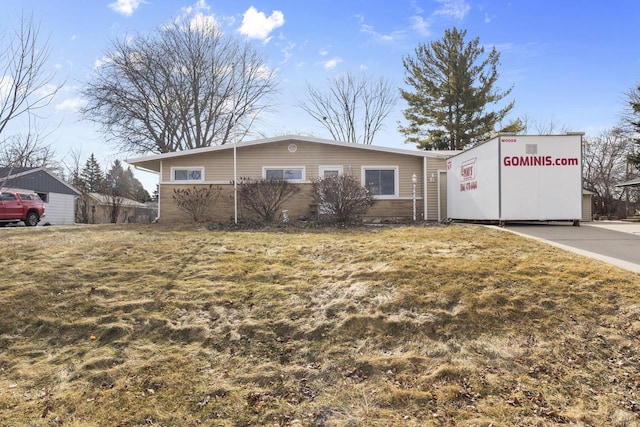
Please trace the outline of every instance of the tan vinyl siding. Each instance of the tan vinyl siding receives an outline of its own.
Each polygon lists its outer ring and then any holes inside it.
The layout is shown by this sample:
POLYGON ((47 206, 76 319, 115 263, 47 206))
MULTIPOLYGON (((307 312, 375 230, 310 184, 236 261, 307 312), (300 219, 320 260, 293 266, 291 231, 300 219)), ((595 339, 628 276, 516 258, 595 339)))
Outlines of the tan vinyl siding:
MULTIPOLYGON (((341 146, 330 145, 290 139, 263 144, 243 146, 241 142, 237 147, 237 178, 263 178, 263 167, 304 167, 305 171, 301 192, 282 208, 289 210, 289 217, 295 220, 299 215, 312 216, 310 190, 312 181, 318 178, 320 167, 329 166, 341 166, 344 174, 349 174, 361 180, 363 167, 392 167, 397 169, 397 181, 398 194, 393 197, 378 200, 366 217, 412 217, 412 174, 417 174, 416 196, 417 214, 418 220, 423 218, 423 167, 424 157, 384 151, 365 150, 360 147, 348 144, 341 146), (289 148, 290 144, 296 144, 296 149, 293 153, 289 148)), ((233 149, 197 153, 163 160, 160 190, 161 221, 182 221, 189 220, 174 205, 172 198, 173 188, 212 184, 225 186, 226 201, 221 201, 212 220, 227 220, 233 217, 233 149), (204 167, 204 181, 191 183, 171 183, 171 170, 176 167, 204 167)), ((445 159, 427 158, 427 174, 434 173, 436 179, 432 182, 427 179, 428 207, 428 220, 438 220, 437 185, 437 170, 446 168, 445 159)), ((246 210, 239 206, 239 218, 250 218, 246 210)))

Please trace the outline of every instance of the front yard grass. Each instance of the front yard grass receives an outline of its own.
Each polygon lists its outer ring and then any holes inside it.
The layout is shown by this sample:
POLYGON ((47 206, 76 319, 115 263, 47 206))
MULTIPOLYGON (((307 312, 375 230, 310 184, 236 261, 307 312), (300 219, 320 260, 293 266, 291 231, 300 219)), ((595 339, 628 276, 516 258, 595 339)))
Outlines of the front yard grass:
POLYGON ((493 228, 474 226, 409 226, 328 230, 212 231, 196 226, 175 228, 158 225, 111 225, 1 230, 0 247, 0 425, 33 426, 143 426, 274 426, 547 426, 565 424, 588 426, 637 426, 640 413, 640 304, 638 275, 493 228))

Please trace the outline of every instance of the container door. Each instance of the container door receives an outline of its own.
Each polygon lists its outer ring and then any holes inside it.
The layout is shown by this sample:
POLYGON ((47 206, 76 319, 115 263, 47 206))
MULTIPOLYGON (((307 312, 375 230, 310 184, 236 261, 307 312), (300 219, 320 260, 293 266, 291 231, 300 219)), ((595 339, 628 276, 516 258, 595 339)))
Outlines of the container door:
POLYGON ((438 189, 439 211, 439 215, 438 220, 441 221, 448 219, 447 208, 447 174, 446 169, 442 171, 438 171, 438 189))

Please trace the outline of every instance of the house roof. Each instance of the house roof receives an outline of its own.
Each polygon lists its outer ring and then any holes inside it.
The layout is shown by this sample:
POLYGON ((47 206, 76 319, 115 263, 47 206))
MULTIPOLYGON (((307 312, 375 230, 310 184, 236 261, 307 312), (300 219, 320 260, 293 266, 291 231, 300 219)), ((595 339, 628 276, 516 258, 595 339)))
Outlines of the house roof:
MULTIPOLYGON (((313 143, 339 147, 348 147, 356 149, 366 150, 399 154, 418 157, 447 158, 459 152, 457 151, 433 151, 401 149, 371 145, 357 144, 336 141, 306 136, 292 135, 285 135, 276 137, 237 143, 236 148, 238 150, 247 147, 285 141, 296 141, 313 143)), ((126 159, 126 162, 139 168, 154 172, 160 172, 160 163, 162 160, 184 156, 228 150, 233 149, 233 144, 221 145, 174 152, 137 157, 126 159)))
POLYGON ((66 194, 71 195, 78 195, 81 193, 72 186, 45 168, 41 167, 18 167, 16 168, 0 168, 0 182, 4 185, 32 190, 37 192, 66 194))
MULTIPOLYGON (((91 192, 93 193, 87 193, 90 197, 94 199, 99 205, 108 205, 112 203, 112 197, 110 196, 91 192)), ((122 197, 118 197, 121 206, 140 207, 149 207, 145 204, 128 198, 122 197)))
POLYGON ((640 178, 636 178, 631 180, 615 185, 617 186, 615 187, 631 187, 640 186, 640 178))

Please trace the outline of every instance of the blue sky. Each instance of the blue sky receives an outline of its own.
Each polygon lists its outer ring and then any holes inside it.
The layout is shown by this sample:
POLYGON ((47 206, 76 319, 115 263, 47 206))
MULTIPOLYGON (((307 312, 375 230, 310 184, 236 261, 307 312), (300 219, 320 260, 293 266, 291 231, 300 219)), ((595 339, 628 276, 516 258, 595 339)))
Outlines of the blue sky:
MULTIPOLYGON (((47 36, 52 51, 49 66, 65 85, 39 123, 50 132, 46 140, 54 147, 57 157, 69 163, 71 150, 80 151, 84 160, 93 152, 105 168, 115 158, 125 159, 126 155, 107 145, 97 127, 82 120, 76 113, 83 102, 79 91, 113 39, 138 33, 147 33, 178 16, 214 19, 224 31, 248 38, 267 57, 267 65, 276 71, 281 83, 274 101, 275 112, 265 115, 255 130, 268 137, 286 134, 298 134, 329 138, 330 134, 294 106, 304 98, 306 83, 325 88, 329 78, 347 72, 365 72, 374 78, 385 77, 396 87, 404 87, 402 57, 413 54, 419 43, 427 43, 441 38, 445 30, 454 26, 467 30, 468 40, 478 37, 487 50, 495 47, 501 54, 499 88, 514 87, 509 99, 515 101, 515 107, 509 118, 526 117, 533 124, 554 123, 558 126, 594 136, 616 124, 624 106, 624 93, 640 82, 640 0, 396 0, 392 1, 358 0, 279 0, 0 0, 3 13, 2 30, 17 22, 22 13, 31 14, 40 22, 42 35, 47 36)), ((409 149, 397 129, 405 104, 400 100, 374 144, 409 149)), ((146 174, 136 173, 150 191, 155 187, 156 177, 146 174)))

